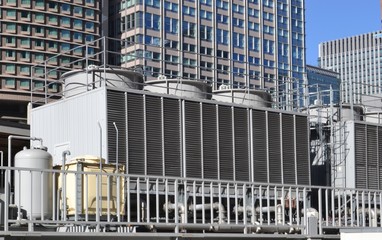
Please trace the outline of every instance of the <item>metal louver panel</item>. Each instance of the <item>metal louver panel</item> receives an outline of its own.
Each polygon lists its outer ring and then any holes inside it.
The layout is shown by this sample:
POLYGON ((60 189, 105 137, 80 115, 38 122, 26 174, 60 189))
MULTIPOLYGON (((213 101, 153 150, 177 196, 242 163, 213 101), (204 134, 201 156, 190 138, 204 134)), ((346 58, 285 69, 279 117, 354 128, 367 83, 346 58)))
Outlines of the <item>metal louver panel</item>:
POLYGON ((357 146, 355 149, 355 178, 356 188, 367 188, 367 175, 366 162, 366 145, 365 136, 366 138, 365 129, 365 125, 361 124, 355 124, 355 146, 357 146))
POLYGON ((375 126, 368 125, 367 128, 367 160, 368 188, 371 189, 378 189, 378 173, 377 169, 378 165, 378 146, 377 131, 377 127, 375 126))
POLYGON ((296 184, 295 161, 295 157, 294 152, 295 148, 294 133, 294 119, 293 115, 286 114, 282 114, 282 138, 283 160, 283 178, 284 184, 296 184))
POLYGON ((145 174, 145 168, 144 131, 144 104, 142 95, 127 93, 127 113, 128 135, 128 173, 133 174, 145 174))
POLYGON ((118 163, 126 163, 126 129, 125 106, 126 103, 125 98, 125 92, 120 92, 108 90, 107 93, 107 113, 108 149, 108 161, 112 163, 116 163, 116 131, 114 125, 113 126, 114 121, 118 129, 118 163))
POLYGON ((280 132, 280 121, 279 114, 277 113, 272 112, 268 112, 268 136, 269 158, 269 179, 270 183, 282 183, 282 178, 281 159, 281 155, 280 132))
POLYGON ((186 177, 202 178, 201 146, 201 138, 200 107, 200 103, 196 102, 185 101, 184 103, 185 107, 184 111, 185 121, 185 143, 186 151, 185 155, 186 167, 186 177))
POLYGON ((309 155, 308 126, 308 122, 307 117, 301 116, 295 116, 296 139, 296 154, 297 184, 302 185, 310 185, 310 164, 309 155))
POLYGON ((204 178, 211 179, 218 179, 218 166, 217 143, 217 124, 216 109, 216 105, 210 104, 203 104, 202 107, 203 123, 202 121, 203 133, 203 168, 204 178))
POLYGON ((218 106, 219 126, 219 153, 220 153, 219 157, 220 179, 227 180, 233 180, 233 173, 234 169, 233 164, 233 155, 232 132, 232 112, 231 107, 227 106, 218 106))
POLYGON ((163 160, 162 151, 163 148, 162 143, 162 123, 161 98, 152 96, 146 96, 146 133, 147 155, 147 175, 156 175, 160 176, 163 175, 163 160))
POLYGON ((248 126, 248 115, 247 109, 243 108, 234 108, 234 123, 235 155, 235 174, 236 180, 241 181, 249 181, 249 168, 250 170, 249 163, 249 146, 248 135, 249 131, 248 126))
POLYGON ((165 165, 165 176, 172 176, 181 177, 181 157, 180 122, 180 109, 179 100, 175 99, 170 99, 164 98, 163 101, 164 125, 164 143, 165 165))
POLYGON ((266 133, 266 115, 264 111, 252 110, 252 114, 253 144, 253 171, 254 175, 253 177, 255 182, 268 182, 268 177, 267 156, 266 133))

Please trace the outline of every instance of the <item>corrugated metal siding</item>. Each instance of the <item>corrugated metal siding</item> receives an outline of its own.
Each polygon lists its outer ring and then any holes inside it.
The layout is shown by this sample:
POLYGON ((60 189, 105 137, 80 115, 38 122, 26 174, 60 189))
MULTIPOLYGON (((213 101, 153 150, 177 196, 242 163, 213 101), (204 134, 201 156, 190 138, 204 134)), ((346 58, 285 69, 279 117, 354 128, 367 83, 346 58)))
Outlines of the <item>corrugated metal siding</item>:
POLYGON ((181 150, 180 127, 180 101, 176 99, 171 99, 163 98, 164 123, 164 137, 165 173, 166 176, 174 176, 179 177, 182 175, 181 168, 181 150))
POLYGON ((265 111, 256 110, 252 110, 252 117, 253 151, 253 171, 254 175, 253 178, 255 182, 268 182, 268 176, 267 155, 267 151, 266 128, 266 115, 265 111))
POLYGON ((378 165, 379 183, 379 189, 382 189, 382 128, 380 127, 378 127, 378 165))
POLYGON ((203 123, 202 121, 203 133, 203 168, 204 178, 211 179, 218 179, 218 166, 217 131, 217 124, 216 105, 210 104, 203 104, 202 107, 203 123))
POLYGON ((186 166, 186 176, 189 177, 201 178, 202 176, 201 148, 201 132, 200 109, 200 103, 196 102, 186 101, 184 102, 185 110, 184 108, 185 114, 185 146, 186 152, 185 156, 186 166))
POLYGON ((365 137, 366 139, 365 129, 365 125, 361 124, 355 124, 355 146, 357 146, 355 149, 355 178, 356 187, 359 188, 367 188, 367 170, 366 166, 367 162, 366 157, 366 144, 365 137))
POLYGON ((128 151, 128 173, 133 174, 145 174, 145 150, 144 148, 145 144, 144 133, 144 96, 139 94, 133 94, 129 93, 127 96, 127 120, 128 137, 127 141, 128 151))
POLYGON ((126 107, 125 92, 109 91, 107 93, 107 115, 108 149, 108 153, 109 162, 116 163, 116 131, 113 122, 115 122, 118 129, 118 163, 126 163, 126 126, 125 109, 126 107))
POLYGON ((295 115, 296 141, 296 154, 297 184, 304 185, 310 185, 310 167, 309 152, 308 148, 309 144, 308 137, 308 121, 306 117, 295 115))
POLYGON ((160 97, 146 96, 146 133, 147 155, 147 175, 163 175, 163 160, 162 129, 162 101, 160 97))
POLYGON ((280 132, 280 122, 279 113, 269 112, 268 113, 268 136, 269 158, 269 181, 272 183, 282 183, 281 155, 280 132))
POLYGON ((282 139, 283 161, 283 183, 286 184, 296 184, 295 163, 295 156, 294 152, 295 152, 294 129, 294 119, 293 115, 286 114, 282 114, 282 139))
POLYGON ((243 108, 234 108, 234 136, 235 142, 234 140, 235 148, 235 174, 236 180, 243 181, 250 181, 250 175, 249 168, 250 170, 249 147, 249 140, 248 136, 249 132, 248 117, 248 113, 247 109, 243 108))
POLYGON ((218 107, 219 125, 219 159, 220 175, 220 179, 227 180, 234 180, 233 171, 234 173, 233 158, 232 123, 232 108, 228 106, 222 106, 222 105, 218 107))
POLYGON ((53 164, 61 164, 62 160, 62 149, 57 148, 58 145, 66 145, 71 153, 70 157, 74 157, 82 155, 91 155, 100 156, 100 129, 97 122, 99 122, 103 131, 102 136, 102 148, 103 158, 107 159, 107 141, 106 126, 107 124, 105 120, 106 116, 106 112, 105 89, 97 89, 84 94, 65 99, 33 109, 31 115, 32 120, 31 127, 31 136, 41 137, 44 141, 44 145, 48 147, 48 151, 53 155, 53 164))

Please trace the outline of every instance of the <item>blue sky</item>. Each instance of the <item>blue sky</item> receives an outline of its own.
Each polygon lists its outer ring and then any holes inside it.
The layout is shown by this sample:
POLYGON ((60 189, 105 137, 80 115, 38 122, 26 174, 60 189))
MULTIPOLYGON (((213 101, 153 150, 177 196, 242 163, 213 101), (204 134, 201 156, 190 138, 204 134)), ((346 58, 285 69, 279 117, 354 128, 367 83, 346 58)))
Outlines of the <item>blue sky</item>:
POLYGON ((307 58, 307 64, 317 66, 318 50, 318 45, 322 42, 365 33, 377 31, 381 29, 380 18, 380 0, 306 0, 306 36, 307 58))

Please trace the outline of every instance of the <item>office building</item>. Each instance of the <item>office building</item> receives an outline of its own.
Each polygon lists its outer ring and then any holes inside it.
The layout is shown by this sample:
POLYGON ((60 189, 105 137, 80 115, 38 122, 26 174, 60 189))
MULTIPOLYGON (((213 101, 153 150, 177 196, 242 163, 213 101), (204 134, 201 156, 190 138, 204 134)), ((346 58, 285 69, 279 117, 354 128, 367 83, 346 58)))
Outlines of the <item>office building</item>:
POLYGON ((45 79, 53 83, 45 90, 53 93, 59 91, 59 85, 55 82, 63 72, 56 71, 58 66, 70 69, 83 68, 82 62, 76 60, 82 58, 87 54, 93 54, 98 46, 90 47, 86 53, 81 49, 70 51, 69 50, 100 37, 100 0, 64 0, 60 1, 46 0, 1 0, 0 5, 0 84, 0 117, 8 119, 21 119, 26 118, 26 106, 30 99, 30 91, 35 88, 44 94, 43 86, 45 79), (35 81, 31 87, 31 78, 42 81, 35 81), (59 57, 52 57, 59 53, 66 53, 59 57), (32 68, 36 63, 41 65, 32 68))
POLYGON ((305 69, 305 29, 304 0, 252 0, 246 1, 230 0, 168 0, 164 1, 156 0, 124 0, 122 1, 110 1, 109 35, 124 41, 114 48, 123 54, 120 59, 113 59, 124 67, 133 68, 143 71, 147 79, 155 79, 160 75, 165 75, 169 78, 195 79, 214 82, 215 90, 222 84, 237 88, 267 89, 274 90, 287 88, 290 84, 277 84, 275 80, 289 82, 298 79, 302 80, 305 69))
POLYGON ((309 103, 311 105, 317 103, 321 104, 328 105, 332 102, 334 104, 339 104, 340 100, 340 82, 341 84, 339 73, 321 68, 309 65, 306 66, 307 80, 308 81, 309 103))
POLYGON ((320 67, 338 72, 340 76, 342 84, 342 94, 341 98, 343 102, 349 103, 352 101, 355 103, 361 103, 361 99, 362 95, 367 95, 380 94, 382 81, 381 78, 381 73, 382 41, 382 31, 369 33, 320 43, 319 48, 319 57, 320 67))

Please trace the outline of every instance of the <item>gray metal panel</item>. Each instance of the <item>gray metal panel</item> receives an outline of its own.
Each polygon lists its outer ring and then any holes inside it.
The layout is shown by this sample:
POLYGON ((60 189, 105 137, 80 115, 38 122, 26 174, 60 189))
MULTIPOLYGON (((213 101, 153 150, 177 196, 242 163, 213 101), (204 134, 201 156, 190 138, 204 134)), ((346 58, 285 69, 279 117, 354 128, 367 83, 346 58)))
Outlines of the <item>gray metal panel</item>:
POLYGON ((163 153, 162 130, 162 101, 160 97, 150 96, 146 96, 146 144, 147 148, 146 152, 147 156, 147 174, 161 176, 163 173, 163 158, 162 153, 163 153))
POLYGON ((217 145, 217 122, 216 105, 204 103, 202 106, 203 123, 203 170, 204 178, 213 179, 218 179, 218 159, 217 150, 218 152, 217 145))
POLYGON ((145 152, 144 148, 145 144, 144 139, 144 100, 143 95, 137 94, 133 94, 129 93, 127 96, 127 114, 128 144, 127 142, 128 150, 128 166, 127 171, 131 174, 145 174, 145 152))
POLYGON ((268 182, 268 174, 267 176, 268 171, 267 166, 267 155, 266 132, 266 115, 264 111, 256 110, 252 110, 252 114, 253 144, 253 164, 254 182, 268 182))
POLYGON ((173 176, 180 177, 182 164, 181 163, 181 149, 180 122, 180 101, 176 99, 163 98, 164 124, 164 143, 165 165, 165 176, 173 176))
POLYGON ((107 160, 107 150, 106 115, 105 89, 97 89, 80 95, 65 99, 33 109, 31 113, 31 136, 44 138, 44 145, 48 147, 48 151, 53 154, 53 164, 61 164, 62 158, 62 150, 69 149, 71 153, 70 158, 82 155, 92 155, 99 156, 101 151, 99 122, 102 129, 102 157, 107 160))
POLYGON ((234 180, 233 152, 232 125, 232 108, 228 106, 223 106, 218 106, 219 126, 219 157, 220 179, 227 180, 234 180))
POLYGON ((382 189, 382 127, 379 126, 378 129, 378 164, 379 182, 379 189, 382 189))
POLYGON ((366 139, 365 129, 365 125, 363 124, 356 123, 355 126, 355 146, 357 146, 355 149, 355 178, 356 188, 367 188, 367 170, 366 166, 367 162, 366 153, 367 153, 366 148, 366 144, 365 137, 366 139))
POLYGON ((269 152, 269 179, 270 183, 282 183, 282 179, 281 158, 281 154, 280 131, 280 124, 279 113, 269 112, 268 113, 268 130, 269 152))
POLYGON ((282 114, 282 133, 283 167, 283 183, 286 184, 296 184, 295 160, 295 156, 294 151, 295 153, 294 134, 294 119, 293 115, 287 114, 282 114))
POLYGON ((235 180, 244 181, 250 181, 250 173, 249 168, 250 170, 249 149, 249 136, 248 111, 246 108, 242 108, 234 107, 234 133, 235 155, 235 180))
POLYGON ((198 102, 185 101, 184 104, 185 127, 184 131, 185 137, 185 147, 186 151, 185 155, 186 169, 186 177, 200 178, 202 177, 201 146, 201 132, 200 127, 201 129, 200 114, 200 103, 198 102))
POLYGON ((117 91, 107 90, 107 118, 108 140, 108 152, 109 162, 116 163, 116 131, 113 122, 115 122, 118 129, 118 162, 122 163, 126 162, 126 129, 125 108, 126 106, 125 93, 117 91))
POLYGON ((310 168, 309 147, 309 143, 308 136, 309 138, 308 127, 308 122, 307 117, 301 116, 296 115, 295 119, 296 131, 296 159, 297 173, 296 171, 297 177, 297 184, 304 185, 310 185, 310 168))

